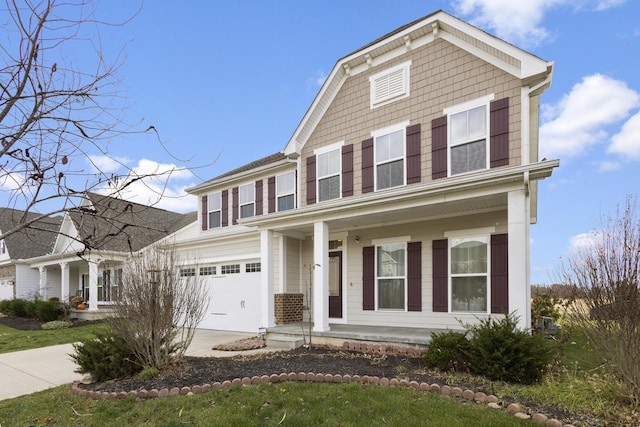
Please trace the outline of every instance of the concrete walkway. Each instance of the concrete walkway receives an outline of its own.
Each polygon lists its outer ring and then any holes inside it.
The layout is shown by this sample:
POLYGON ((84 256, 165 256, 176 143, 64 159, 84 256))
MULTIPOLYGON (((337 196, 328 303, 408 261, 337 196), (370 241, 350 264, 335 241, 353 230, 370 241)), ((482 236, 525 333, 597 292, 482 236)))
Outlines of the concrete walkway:
MULTIPOLYGON (((7 399, 36 392, 82 379, 83 375, 73 372, 78 367, 69 355, 73 353, 73 348, 72 344, 59 345, 15 352, 0 355, 0 400, 7 399)), ((194 338, 186 353, 190 356, 209 357, 228 357, 239 354, 253 354, 258 352, 273 351, 273 348, 266 348, 241 352, 221 351, 212 350, 213 346, 230 343, 240 339, 251 337, 256 334, 238 333, 224 331, 204 330, 198 329, 195 334, 194 338)))

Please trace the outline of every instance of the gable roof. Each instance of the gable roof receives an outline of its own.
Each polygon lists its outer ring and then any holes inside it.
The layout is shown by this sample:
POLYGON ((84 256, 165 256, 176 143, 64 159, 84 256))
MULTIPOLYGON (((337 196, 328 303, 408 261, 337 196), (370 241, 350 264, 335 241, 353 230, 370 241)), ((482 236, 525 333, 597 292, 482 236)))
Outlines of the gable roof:
POLYGON ((135 252, 157 241, 195 221, 197 217, 196 212, 182 214, 113 197, 87 192, 85 196, 87 203, 71 210, 68 214, 78 232, 78 237, 88 250, 103 250, 121 252, 135 252))
POLYGON ((46 255, 50 253, 53 247, 54 242, 62 220, 62 216, 48 217, 49 216, 42 217, 42 214, 29 212, 25 215, 25 211, 8 208, 0 208, 0 231, 6 233, 15 229, 25 223, 33 223, 4 238, 5 243, 9 254, 12 260, 25 259, 46 255))
POLYGON ((541 91, 550 85, 553 63, 541 59, 453 16, 440 10, 403 26, 374 41, 338 60, 314 100, 297 127, 285 148, 284 153, 289 156, 295 156, 299 153, 347 78, 369 70, 370 68, 386 62, 415 48, 432 42, 440 38, 476 56, 521 80, 523 85, 530 85, 541 91))

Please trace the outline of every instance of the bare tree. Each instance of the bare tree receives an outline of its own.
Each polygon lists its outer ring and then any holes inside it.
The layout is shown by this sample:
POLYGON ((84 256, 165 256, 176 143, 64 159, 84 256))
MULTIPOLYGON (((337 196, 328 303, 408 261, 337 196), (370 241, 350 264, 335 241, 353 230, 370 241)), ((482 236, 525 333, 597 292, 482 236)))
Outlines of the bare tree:
POLYGON ((581 248, 577 254, 562 264, 559 269, 560 275, 564 284, 572 286, 575 291, 572 310, 575 322, 584 331, 593 347, 613 371, 621 385, 621 394, 640 405, 640 311, 640 223, 636 214, 636 199, 628 197, 623 208, 618 207, 614 215, 602 218, 602 228, 592 233, 590 244, 581 248))
POLYGON ((36 227, 39 220, 51 215, 79 208, 78 203, 85 191, 103 191, 106 187, 110 196, 116 196, 131 184, 149 177, 159 177, 166 180, 170 174, 140 175, 122 163, 124 173, 116 175, 103 171, 92 159, 92 155, 105 155, 118 162, 110 153, 109 143, 116 136, 150 133, 161 143, 154 126, 124 123, 121 116, 126 107, 117 73, 125 55, 120 54, 112 61, 105 59, 100 43, 100 28, 125 25, 135 14, 121 23, 104 22, 96 19, 91 0, 6 0, 0 7, 0 156, 0 189, 9 200, 9 206, 25 212, 18 226, 10 230, 1 230, 0 239, 25 227, 36 227), (74 50, 90 53, 82 55, 83 65, 79 66, 67 55, 74 50), (40 216, 28 216, 28 212, 41 212, 40 216))
POLYGON ((206 288, 198 275, 180 274, 184 266, 172 247, 162 248, 155 246, 141 255, 132 257, 124 266, 120 293, 115 300, 114 313, 108 321, 116 336, 121 337, 143 365, 157 368, 182 357, 193 339, 195 329, 202 320, 207 311, 209 299, 206 288))

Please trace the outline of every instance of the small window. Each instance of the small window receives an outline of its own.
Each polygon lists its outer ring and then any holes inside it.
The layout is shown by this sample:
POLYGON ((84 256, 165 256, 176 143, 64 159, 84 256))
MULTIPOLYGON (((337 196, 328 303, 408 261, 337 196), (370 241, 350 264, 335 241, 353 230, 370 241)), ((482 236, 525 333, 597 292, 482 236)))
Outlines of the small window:
POLYGON ((214 266, 204 266, 199 268, 199 273, 201 276, 214 275, 216 274, 216 267, 214 266))
POLYGON ((290 172, 276 177, 276 183, 277 211, 279 212, 294 209, 295 207, 295 172, 290 172))
POLYGON ((255 272, 260 272, 261 270, 261 263, 259 262, 255 262, 257 263, 247 263, 246 266, 246 270, 244 270, 248 273, 255 272))
POLYGON ((244 218, 251 217, 255 215, 255 183, 253 182, 248 184, 240 186, 239 189, 240 218, 244 218))
POLYGON ((3 240, 1 241, 0 242, 0 254, 5 254, 6 252, 6 245, 4 240, 3 240))
POLYGON ((395 244, 385 244, 376 247, 376 274, 378 309, 394 309, 405 310, 406 280, 406 243, 397 243, 395 244))
POLYGON ((196 275, 196 270, 194 267, 191 267, 187 268, 181 268, 179 272, 180 277, 191 277, 196 275))
POLYGON ((451 305, 451 312, 487 312, 488 308, 488 237, 470 237, 468 238, 450 238, 451 305))
POLYGON ((240 273, 240 264, 234 264, 232 265, 222 265, 221 268, 221 274, 235 274, 240 273))
POLYGON ((372 109, 409 96, 409 72, 411 63, 410 61, 383 71, 370 77, 370 106, 372 109))
POLYGON ((222 212, 221 192, 216 192, 208 195, 208 228, 217 228, 221 226, 222 212))
POLYGON ((321 201, 329 200, 339 198, 341 194, 341 149, 335 149, 317 155, 318 200, 321 201))

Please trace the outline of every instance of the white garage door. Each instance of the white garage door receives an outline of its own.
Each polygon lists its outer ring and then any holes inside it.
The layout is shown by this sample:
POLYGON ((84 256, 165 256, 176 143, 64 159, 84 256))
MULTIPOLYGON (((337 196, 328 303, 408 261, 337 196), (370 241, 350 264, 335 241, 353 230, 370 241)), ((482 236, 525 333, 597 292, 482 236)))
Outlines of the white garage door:
POLYGON ((207 277, 205 284, 209 292, 210 302, 206 316, 199 327, 205 329, 225 330, 258 333, 260 325, 260 315, 261 311, 260 300, 260 293, 261 273, 243 273, 207 277))
POLYGON ((13 299, 13 286, 11 281, 5 280, 0 280, 0 300, 13 299))

